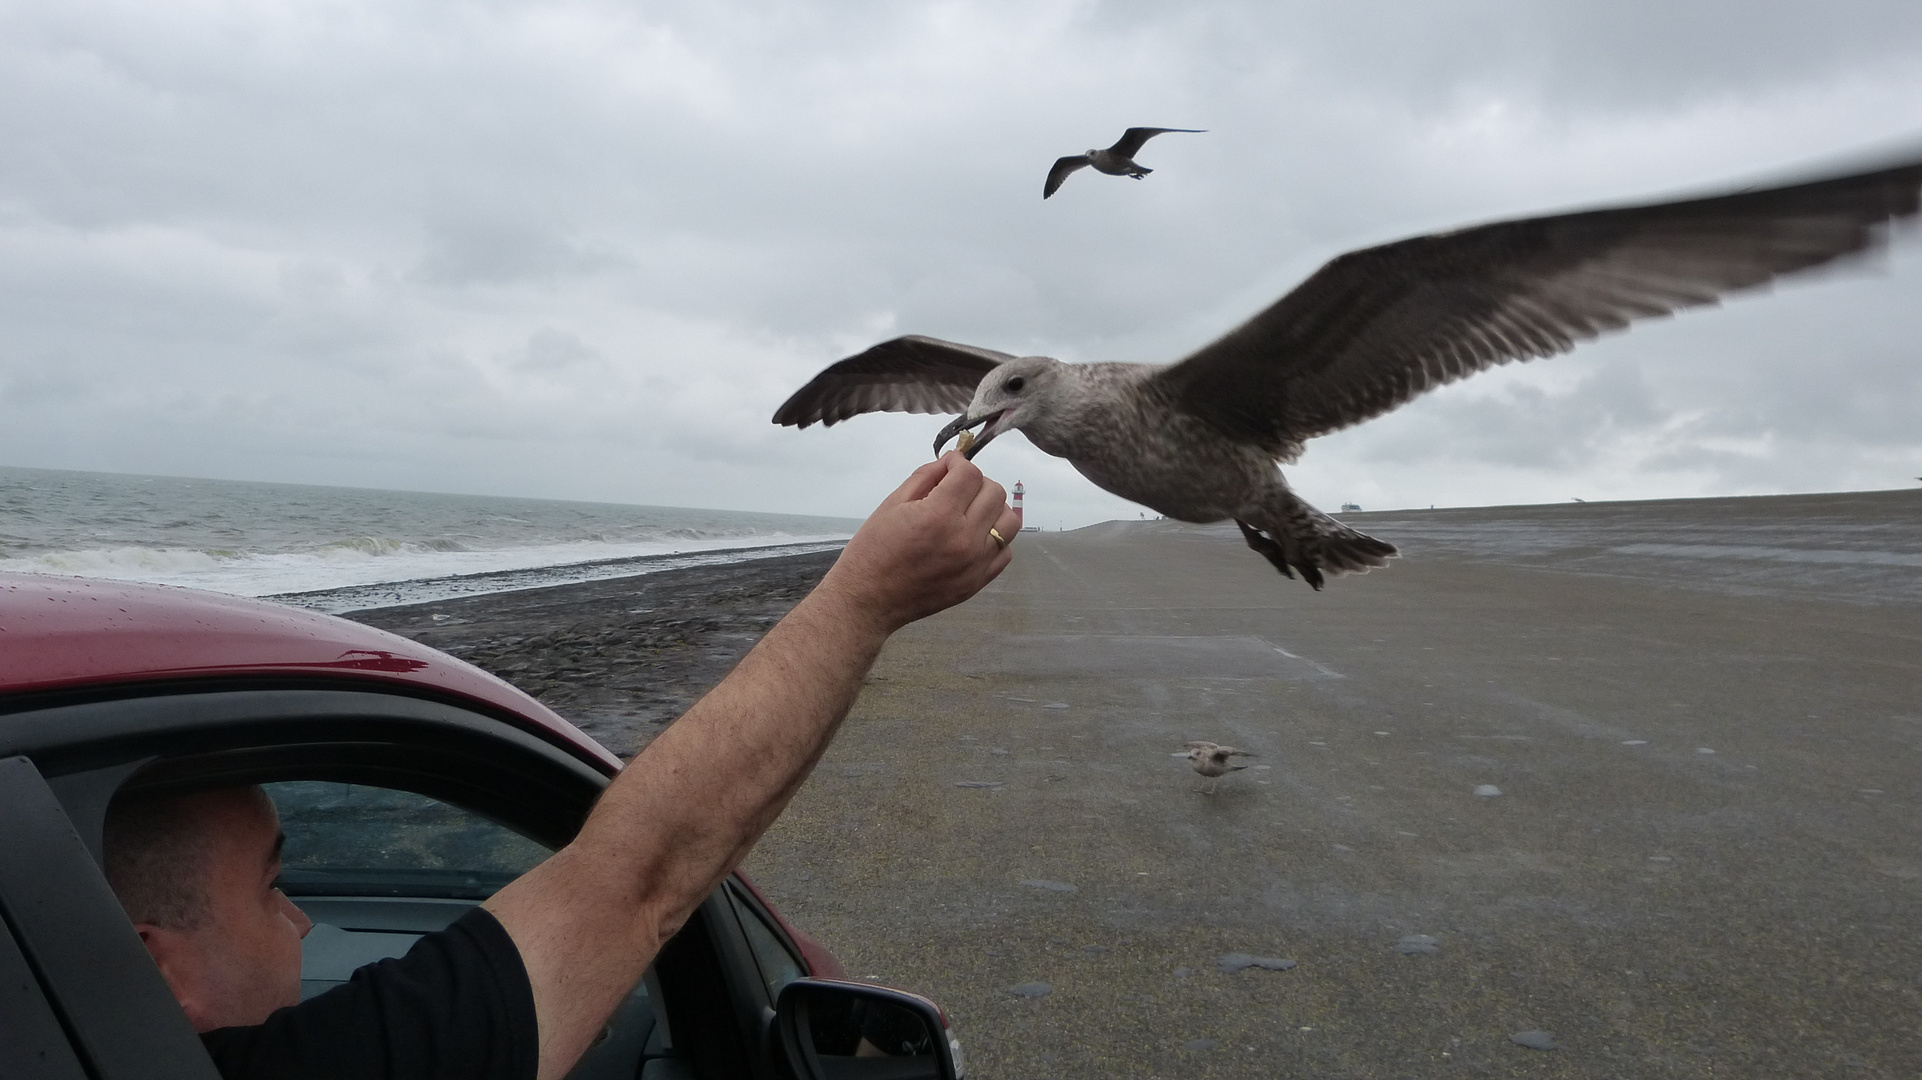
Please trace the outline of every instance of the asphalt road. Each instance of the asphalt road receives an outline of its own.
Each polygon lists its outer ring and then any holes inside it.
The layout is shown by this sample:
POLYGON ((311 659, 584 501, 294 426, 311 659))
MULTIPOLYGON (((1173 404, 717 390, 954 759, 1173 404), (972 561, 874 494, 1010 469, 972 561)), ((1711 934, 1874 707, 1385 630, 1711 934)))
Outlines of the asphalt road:
POLYGON ((1228 529, 1149 522, 1022 536, 1010 571, 976 601, 897 636, 829 756, 747 865, 751 874, 861 975, 929 993, 951 1010, 974 1077, 1922 1076, 1922 491, 1879 494, 1347 516, 1405 551, 1390 570, 1332 580, 1323 594, 1278 577, 1228 529), (1262 755, 1211 796, 1173 751, 1192 738, 1233 744, 1262 755), (1231 953, 1296 962, 1289 970, 1220 970, 1231 953), (1529 1049, 1512 1036, 1548 1032, 1557 1050, 1529 1049))

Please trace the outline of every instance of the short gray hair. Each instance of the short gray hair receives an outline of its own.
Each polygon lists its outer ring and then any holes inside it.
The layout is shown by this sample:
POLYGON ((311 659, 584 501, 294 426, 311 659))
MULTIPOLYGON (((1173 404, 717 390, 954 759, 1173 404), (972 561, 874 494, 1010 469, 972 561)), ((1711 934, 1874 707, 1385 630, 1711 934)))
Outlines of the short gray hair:
POLYGON ((206 925, 211 918, 208 879, 217 838, 207 821, 204 793, 116 798, 110 805, 103 827, 103 848, 106 878, 132 922, 179 931, 193 931, 206 925))

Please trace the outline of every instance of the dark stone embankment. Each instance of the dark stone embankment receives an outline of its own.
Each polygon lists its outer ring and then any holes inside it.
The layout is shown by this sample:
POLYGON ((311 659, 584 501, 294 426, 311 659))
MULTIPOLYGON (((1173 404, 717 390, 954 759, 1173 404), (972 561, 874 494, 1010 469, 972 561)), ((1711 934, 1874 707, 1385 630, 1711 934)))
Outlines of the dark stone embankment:
POLYGON ((456 656, 504 678, 543 701, 623 757, 630 756, 724 676, 757 640, 819 580, 838 555, 837 551, 659 572, 649 575, 353 612, 346 617, 403 635, 456 656))

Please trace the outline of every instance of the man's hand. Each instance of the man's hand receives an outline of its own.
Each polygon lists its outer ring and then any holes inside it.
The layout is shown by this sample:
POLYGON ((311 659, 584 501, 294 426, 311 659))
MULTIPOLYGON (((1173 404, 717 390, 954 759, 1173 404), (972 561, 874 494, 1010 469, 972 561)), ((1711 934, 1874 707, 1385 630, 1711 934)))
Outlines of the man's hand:
POLYGON ((846 606, 849 616, 863 620, 867 629, 885 636, 907 624, 968 599, 999 574, 1013 557, 1007 546, 1018 535, 1019 519, 1005 503, 1006 491, 956 451, 917 469, 863 524, 817 591, 818 598, 846 606), (989 529, 995 529, 1003 539, 997 541, 989 529))
POLYGON ((1004 491, 956 452, 919 469, 879 507, 852 539, 825 579, 755 646, 730 675, 648 746, 608 788, 573 843, 484 902, 514 939, 529 976, 539 1020, 541 1080, 561 1080, 664 944, 777 817, 827 746, 888 635, 903 625, 968 599, 1007 566, 1011 553, 988 530, 1013 540, 1019 521, 1004 503, 1004 491))

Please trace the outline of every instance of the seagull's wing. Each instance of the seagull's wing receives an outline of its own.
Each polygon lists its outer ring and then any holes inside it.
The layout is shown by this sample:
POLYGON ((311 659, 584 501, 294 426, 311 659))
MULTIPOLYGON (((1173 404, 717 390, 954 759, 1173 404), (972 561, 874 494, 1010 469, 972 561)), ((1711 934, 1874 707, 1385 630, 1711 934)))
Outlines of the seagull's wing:
POLYGON ((1213 752, 1215 756, 1224 761, 1231 756, 1256 756, 1240 749, 1228 746, 1216 746, 1213 752))
POLYGON ((1202 133, 1206 129, 1183 129, 1144 127, 1133 127, 1126 130, 1121 138, 1112 146, 1108 148, 1110 153, 1132 158, 1150 138, 1163 133, 1202 133))
POLYGON ((1632 321, 1717 302, 1721 296, 1880 246, 1886 224, 1917 213, 1922 161, 1790 186, 1691 200, 1526 219, 1425 236, 1341 255, 1253 319, 1156 377, 1171 399, 1234 437, 1260 444, 1286 460, 1299 452, 1301 442, 1383 414, 1433 388, 1498 364, 1554 355, 1632 321))
POLYGON ((1052 196, 1060 187, 1067 177, 1075 171, 1090 164, 1090 159, 1084 154, 1059 158, 1050 169, 1044 187, 1044 199, 1052 196))
POLYGON ((999 364, 1015 358, 1011 354, 915 335, 889 340, 827 367, 793 395, 774 414, 773 423, 804 428, 818 421, 828 426, 867 412, 958 413, 967 407, 982 376, 999 364))

